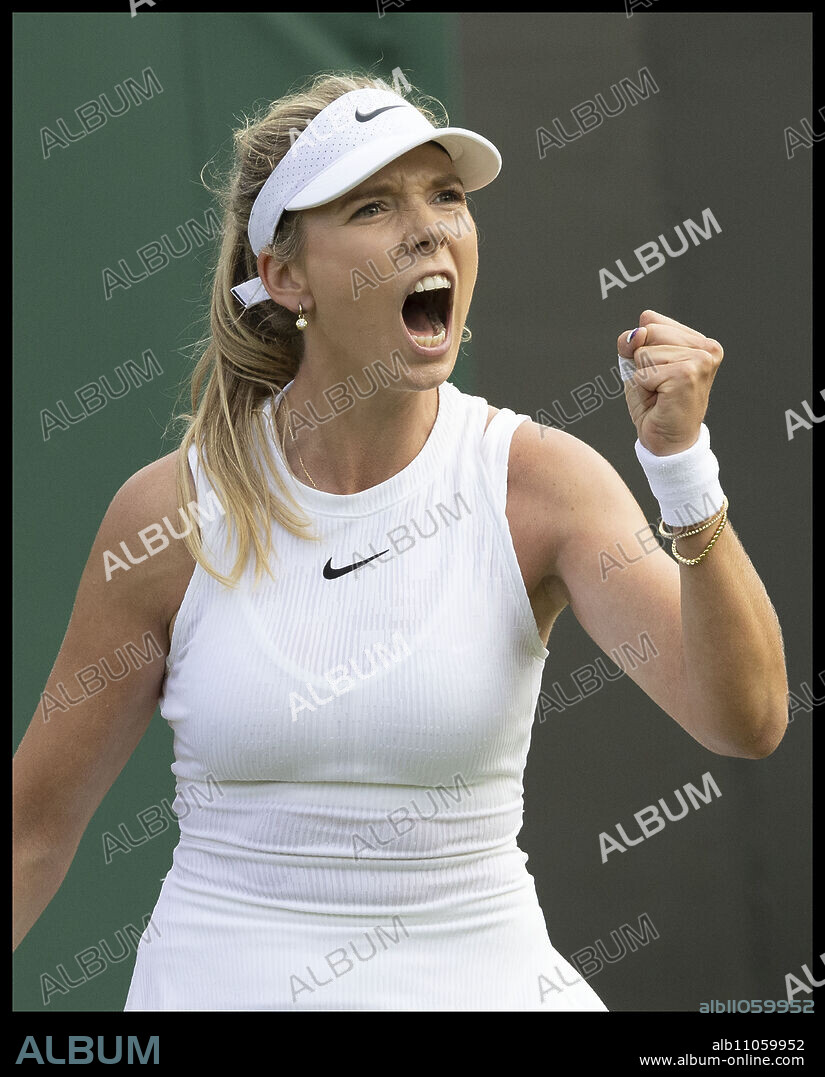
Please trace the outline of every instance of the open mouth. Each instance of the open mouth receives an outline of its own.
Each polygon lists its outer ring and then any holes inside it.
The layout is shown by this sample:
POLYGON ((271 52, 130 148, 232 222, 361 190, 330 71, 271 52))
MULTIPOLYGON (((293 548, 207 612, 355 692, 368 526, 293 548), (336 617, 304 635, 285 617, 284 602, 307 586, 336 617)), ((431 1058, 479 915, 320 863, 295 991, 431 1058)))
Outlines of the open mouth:
POLYGON ((403 323, 411 339, 420 348, 437 348, 446 342, 449 330, 452 301, 452 285, 450 279, 441 273, 436 273, 420 279, 404 301, 401 313, 403 323))

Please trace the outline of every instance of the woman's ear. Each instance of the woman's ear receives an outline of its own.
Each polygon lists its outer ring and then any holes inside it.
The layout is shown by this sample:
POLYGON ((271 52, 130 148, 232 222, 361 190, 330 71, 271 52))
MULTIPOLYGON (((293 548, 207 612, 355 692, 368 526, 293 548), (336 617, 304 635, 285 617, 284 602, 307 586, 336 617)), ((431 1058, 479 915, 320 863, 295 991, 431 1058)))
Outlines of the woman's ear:
POLYGON ((263 249, 257 259, 258 274, 268 294, 274 301, 287 308, 297 311, 299 302, 306 310, 310 309, 310 296, 306 286, 306 282, 300 269, 294 262, 286 263, 280 262, 270 253, 263 249))

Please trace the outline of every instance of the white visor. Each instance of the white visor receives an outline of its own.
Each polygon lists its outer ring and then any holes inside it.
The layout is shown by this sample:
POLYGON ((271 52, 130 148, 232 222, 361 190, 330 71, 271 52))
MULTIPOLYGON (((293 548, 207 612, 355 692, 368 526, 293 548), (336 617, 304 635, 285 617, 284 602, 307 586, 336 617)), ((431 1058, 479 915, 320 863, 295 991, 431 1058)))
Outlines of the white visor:
MULTIPOLYGON (((266 180, 253 204, 248 226, 249 242, 256 255, 271 242, 284 211, 308 209, 325 204, 343 195, 401 155, 432 140, 444 148, 451 157, 455 171, 467 192, 482 189, 498 176, 502 158, 494 145, 482 136, 458 127, 436 128, 411 103, 392 91, 366 88, 345 93, 320 112, 294 141, 289 151, 266 180)), ((270 298, 258 276, 230 289, 246 309, 270 298)))

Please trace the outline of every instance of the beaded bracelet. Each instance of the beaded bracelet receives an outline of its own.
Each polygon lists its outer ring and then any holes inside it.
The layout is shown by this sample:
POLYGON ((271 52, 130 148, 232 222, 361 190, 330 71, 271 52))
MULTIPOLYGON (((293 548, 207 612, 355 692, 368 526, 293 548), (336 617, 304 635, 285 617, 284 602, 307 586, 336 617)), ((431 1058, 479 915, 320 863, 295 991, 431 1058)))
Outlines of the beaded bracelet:
POLYGON ((705 523, 694 529, 675 535, 665 529, 664 521, 660 520, 658 528, 659 534, 663 537, 670 539, 685 538, 697 534, 711 526, 719 520, 727 508, 728 502, 724 497, 722 506, 718 512, 705 523))
POLYGON ((702 561, 716 542, 727 522, 727 499, 723 505, 721 520, 714 534, 705 550, 697 558, 685 558, 680 555, 676 548, 676 538, 672 543, 672 552, 674 557, 682 564, 690 566, 695 565, 702 561))

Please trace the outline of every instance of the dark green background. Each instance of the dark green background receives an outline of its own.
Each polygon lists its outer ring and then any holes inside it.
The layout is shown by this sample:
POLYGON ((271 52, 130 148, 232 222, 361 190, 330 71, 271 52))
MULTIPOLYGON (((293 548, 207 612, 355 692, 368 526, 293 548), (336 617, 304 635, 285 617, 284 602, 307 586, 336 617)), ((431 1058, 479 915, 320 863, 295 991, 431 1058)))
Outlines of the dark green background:
MULTIPOLYGON (((15 581, 14 746, 31 718, 66 629, 80 574, 104 510, 127 477, 174 446, 162 434, 191 366, 190 347, 201 331, 213 251, 204 247, 105 301, 101 271, 123 259, 136 269, 136 249, 203 215, 212 202, 198 175, 211 158, 225 165, 233 126, 255 103, 272 100, 315 71, 363 66, 391 82, 393 68, 446 105, 451 123, 477 130, 498 145, 505 163, 497 182, 472 197, 480 232, 480 275, 469 319, 475 339, 463 348, 452 381, 496 405, 535 415, 614 362, 616 337, 649 306, 720 339, 727 350, 706 417, 737 530, 775 605, 783 628, 791 690, 813 682, 810 664, 810 446, 816 430, 786 438, 784 410, 811 401, 810 150, 785 159, 783 129, 810 113, 810 18, 805 15, 533 15, 324 13, 177 15, 155 10, 148 16, 53 14, 14 17, 14 381, 15 581), (600 299, 597 271, 709 205, 724 231, 627 289, 600 299), (570 109, 645 65, 661 92, 540 161, 534 131, 560 117, 570 130, 570 109), (39 413, 62 399, 75 412, 74 390, 151 349, 164 373, 44 443, 39 413), (151 68, 164 91, 43 160, 39 131, 61 117, 77 131, 73 109, 151 68)), ((810 923, 810 716, 798 714, 778 752, 762 762, 735 760, 706 753, 625 677, 535 729, 526 777, 525 848, 554 945, 567 957, 647 912, 661 937, 590 981, 611 1010, 696 1009, 705 998, 784 998, 784 975, 813 960, 810 923), (597 836, 640 810, 710 769, 723 797, 602 866, 597 836)), ((19 948, 15 959, 16 1009, 43 1012, 39 977, 152 912, 175 842, 173 828, 105 866, 101 836, 124 823, 136 834, 136 813, 174 795, 171 733, 159 714, 92 820, 61 889, 19 948)), ((635 432, 620 398, 569 428, 615 465, 652 521, 657 509, 633 453, 635 432)), ((134 961, 132 956, 67 995, 54 994, 46 1010, 122 1011, 134 961)), ((545 688, 600 653, 567 610, 551 634, 545 688)), ((101 629, 101 655, 119 645, 101 629)))
MULTIPOLYGON (((106 300, 101 272, 123 258, 138 276, 137 249, 167 233, 178 248, 176 228, 192 218, 200 222, 213 200, 200 181, 201 168, 213 158, 224 168, 237 120, 259 103, 276 99, 314 72, 364 67, 392 85, 392 70, 400 66, 409 82, 442 101, 451 115, 458 108, 457 21, 453 15, 422 15, 404 22, 371 14, 161 14, 147 18, 80 14, 15 16, 15 405, 16 571, 15 746, 29 722, 65 632, 79 579, 100 521, 117 489, 132 473, 174 447, 161 436, 192 364, 189 348, 201 333, 213 251, 204 246, 106 300), (151 348, 164 372, 66 430, 54 429, 44 443, 39 413, 63 400, 71 414, 80 414, 74 391, 104 373, 117 388, 115 367, 151 348), (44 161, 39 130, 63 118, 72 134, 81 130, 73 110, 102 93, 118 108, 116 85, 131 77, 143 84, 141 72, 150 66, 163 90, 64 149, 55 147, 44 161)), ((172 734, 158 712, 147 733, 89 825, 64 884, 16 953, 16 1008, 43 1010, 39 974, 55 975, 55 967, 104 937, 116 952, 115 931, 151 912, 175 845, 171 829, 106 865, 101 837, 124 823, 138 836, 137 812, 174 797, 172 734)), ((68 994, 52 994, 48 1010, 122 1010, 134 961, 133 956, 68 994)), ((103 630, 100 654, 110 655, 117 645, 103 630)))

